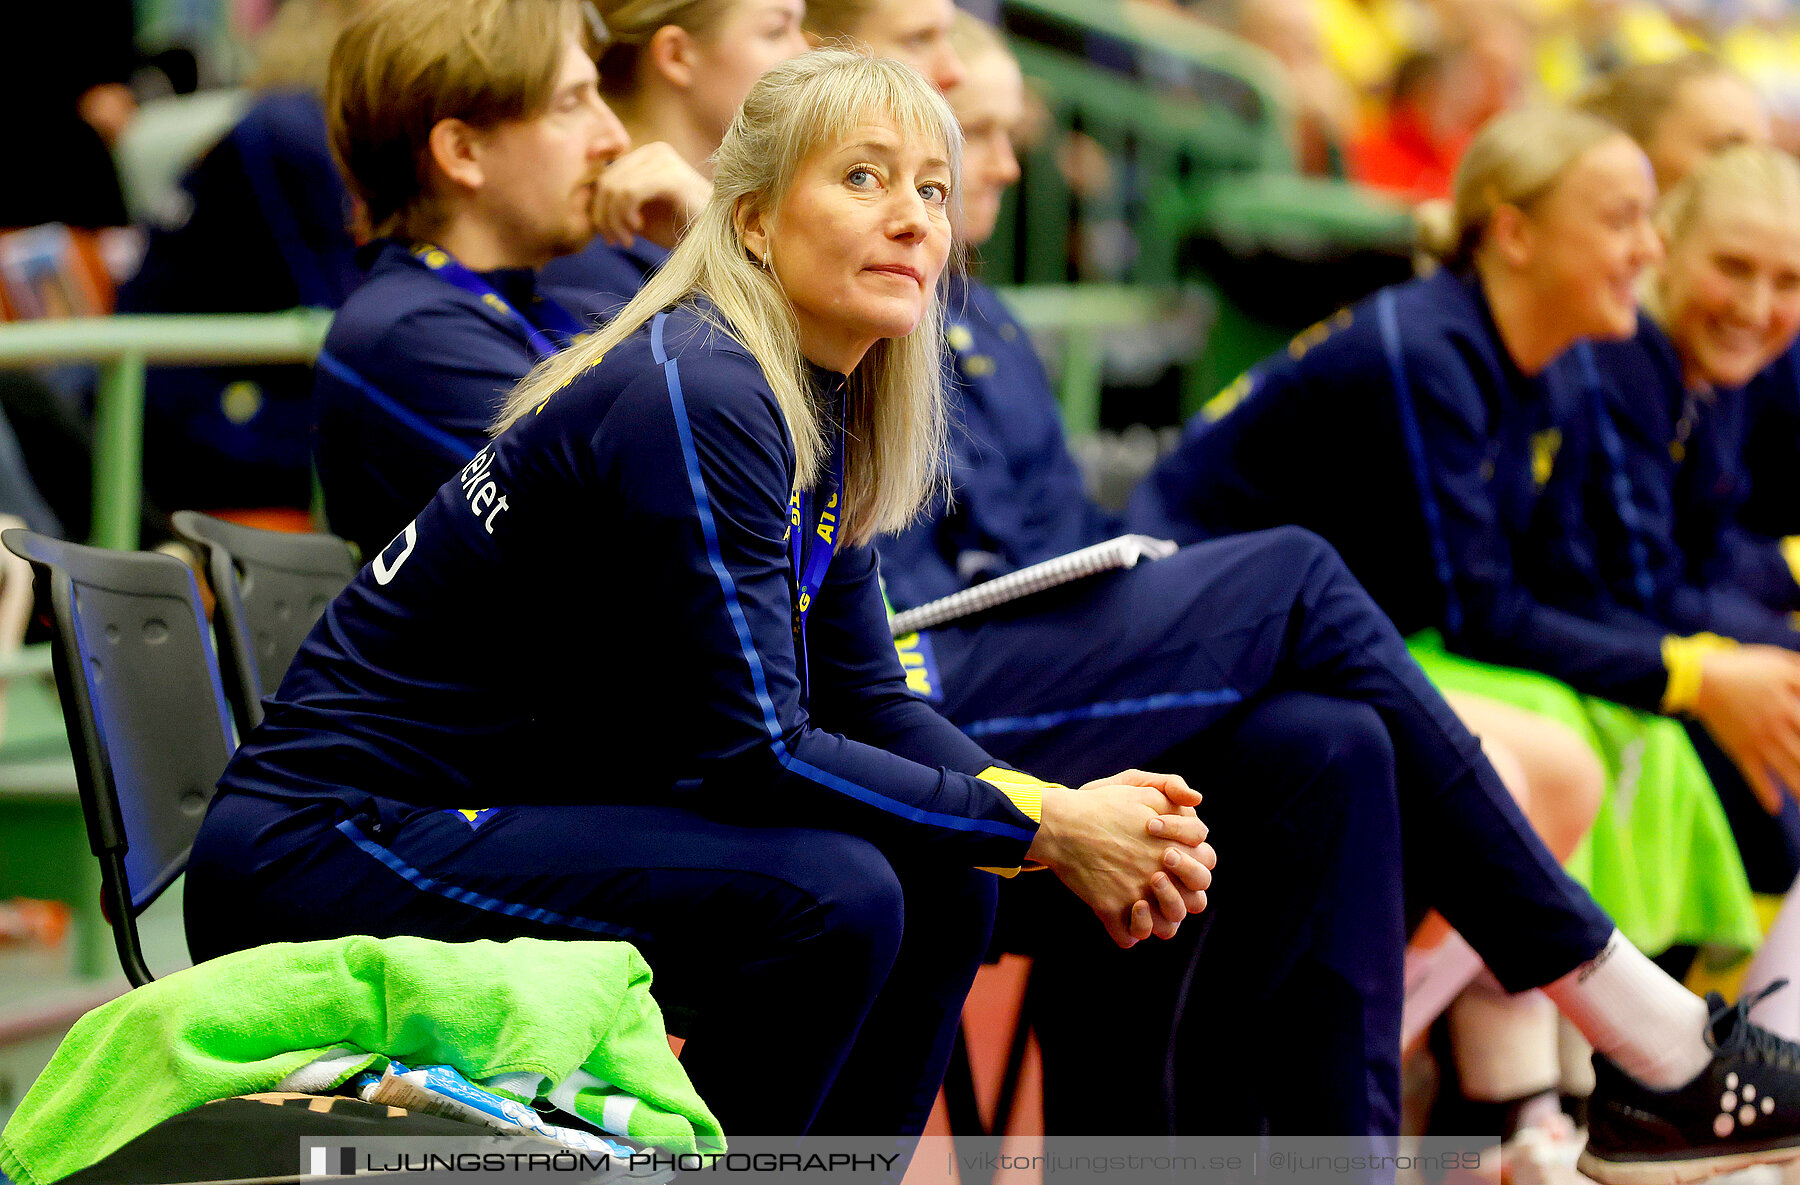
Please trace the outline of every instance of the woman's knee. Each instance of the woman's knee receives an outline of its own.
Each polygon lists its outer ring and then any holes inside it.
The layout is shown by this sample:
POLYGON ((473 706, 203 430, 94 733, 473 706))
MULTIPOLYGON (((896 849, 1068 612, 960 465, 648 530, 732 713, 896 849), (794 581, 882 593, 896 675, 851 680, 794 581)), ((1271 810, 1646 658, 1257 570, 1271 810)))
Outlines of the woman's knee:
POLYGON ((1281 692, 1255 704, 1232 739, 1246 771, 1269 787, 1286 784, 1291 793, 1254 796, 1267 810, 1285 811, 1285 800, 1307 795, 1311 787, 1329 783, 1334 789, 1333 797, 1365 807, 1372 801, 1392 802, 1395 795, 1394 751, 1391 738, 1379 713, 1366 703, 1309 692, 1281 692))
POLYGON ((792 939, 822 952, 835 963, 849 958, 885 972, 898 951, 906 920, 905 895, 898 872, 884 854, 869 841, 840 833, 820 832, 816 841, 808 844, 804 869, 797 871, 792 886, 802 894, 805 903, 790 919, 792 939))
POLYGON ((1242 538, 1255 540, 1268 553, 1270 564, 1280 564, 1280 570, 1316 579, 1348 574, 1348 569, 1333 545, 1319 534, 1300 526, 1285 525, 1259 531, 1242 538))

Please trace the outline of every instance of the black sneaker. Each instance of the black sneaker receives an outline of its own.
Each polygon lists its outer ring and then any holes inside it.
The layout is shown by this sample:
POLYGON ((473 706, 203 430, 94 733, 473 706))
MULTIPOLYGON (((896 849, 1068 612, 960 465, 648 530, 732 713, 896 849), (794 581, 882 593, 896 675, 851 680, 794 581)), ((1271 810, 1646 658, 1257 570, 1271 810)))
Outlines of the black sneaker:
POLYGON ((1577 1170, 1605 1185, 1678 1185, 1757 1164, 1785 1162, 1800 1157, 1800 1046, 1751 1023, 1746 1016, 1755 1004, 1787 983, 1780 979, 1761 992, 1728 1006, 1716 992, 1706 996, 1711 1013, 1706 1039, 1715 1054, 1711 1063, 1692 1080, 1676 1090, 1655 1091, 1642 1086, 1600 1053, 1593 1055, 1596 1083, 1590 1103, 1588 1141, 1577 1170))

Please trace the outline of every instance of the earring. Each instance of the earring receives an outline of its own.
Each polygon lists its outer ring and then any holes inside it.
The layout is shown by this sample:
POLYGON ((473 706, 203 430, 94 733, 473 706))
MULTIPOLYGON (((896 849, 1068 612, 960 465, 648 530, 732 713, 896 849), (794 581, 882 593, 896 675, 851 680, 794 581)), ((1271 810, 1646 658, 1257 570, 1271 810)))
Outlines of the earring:
POLYGON ((770 259, 769 254, 766 250, 760 260, 761 267, 766 271, 770 270, 770 259))

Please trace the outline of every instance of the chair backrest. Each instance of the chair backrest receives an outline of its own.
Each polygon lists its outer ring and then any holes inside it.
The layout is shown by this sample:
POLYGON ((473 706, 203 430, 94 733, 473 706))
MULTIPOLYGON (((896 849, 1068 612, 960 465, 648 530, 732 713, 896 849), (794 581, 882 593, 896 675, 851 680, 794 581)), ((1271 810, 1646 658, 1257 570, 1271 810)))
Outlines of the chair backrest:
POLYGON ((358 566, 348 543, 334 536, 271 531, 229 522, 191 511, 178 511, 171 517, 176 532, 201 550, 216 600, 215 622, 223 658, 224 685, 242 735, 262 721, 261 698, 275 690, 307 634, 330 601, 355 577, 358 566))
POLYGON ((0 545, 29 562, 52 611, 54 663, 91 849, 101 862, 104 904, 126 973, 135 985, 148 982, 134 919, 182 872, 203 815, 230 754, 230 721, 195 580, 186 565, 165 554, 104 551, 14 528, 0 535, 0 545))

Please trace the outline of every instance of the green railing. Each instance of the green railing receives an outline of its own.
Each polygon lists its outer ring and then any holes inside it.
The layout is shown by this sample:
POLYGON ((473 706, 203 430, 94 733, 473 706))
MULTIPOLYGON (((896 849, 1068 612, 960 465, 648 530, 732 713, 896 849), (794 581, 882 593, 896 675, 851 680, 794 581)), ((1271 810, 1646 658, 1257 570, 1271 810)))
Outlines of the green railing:
MULTIPOLYGON (((1072 438, 1091 433, 1099 427, 1101 398, 1104 386, 1105 337, 1113 331, 1147 329, 1185 314, 1194 297, 1173 289, 1157 289, 1117 285, 1085 284, 1081 285, 1027 285, 999 289, 1001 297, 1021 323, 1034 334, 1055 334, 1059 344, 1057 394, 1066 433, 1072 438)), ((1183 367, 1192 366, 1193 358, 1183 359, 1183 367)))
POLYGON ((120 315, 0 324, 0 366, 80 362, 100 365, 94 416, 93 517, 90 541, 97 546, 119 549, 137 548, 142 495, 142 464, 145 369, 150 364, 310 363, 318 353, 332 314, 324 310, 298 309, 272 314, 196 315, 120 315))
POLYGON ((1270 57, 1249 44, 1187 18, 1123 0, 1001 0, 1014 51, 1049 114, 1046 132, 1025 158, 1023 180, 1007 198, 997 235, 980 251, 990 283, 1061 283, 1072 274, 1100 276, 1158 289, 1194 282, 1206 287, 1216 314, 1200 360, 1185 371, 1183 413, 1190 413, 1233 377, 1312 321, 1392 278, 1392 260, 1404 265, 1412 237, 1410 212, 1346 182, 1297 174, 1286 85, 1270 57), (1297 289, 1289 302, 1270 300, 1267 261, 1297 264, 1342 263, 1331 283, 1297 289), (1061 155, 1077 132, 1103 151, 1113 183, 1076 190, 1061 155))
MULTIPOLYGON (((330 322, 330 312, 297 308, 281 313, 245 315, 122 315, 0 324, 0 367, 71 362, 98 364, 101 371, 94 416, 93 525, 89 540, 96 546, 120 549, 137 548, 142 498, 144 379, 146 366, 157 364, 310 363, 316 356, 330 322)), ((1030 332, 1055 335, 1059 347, 1058 394, 1069 433, 1092 432, 1099 422, 1104 338, 1108 332, 1151 326, 1168 319, 1180 303, 1174 291, 1098 284, 1016 286, 1002 290, 1003 297, 1030 332)), ((0 677, 41 666, 35 655, 16 660, 0 659, 0 677)))

